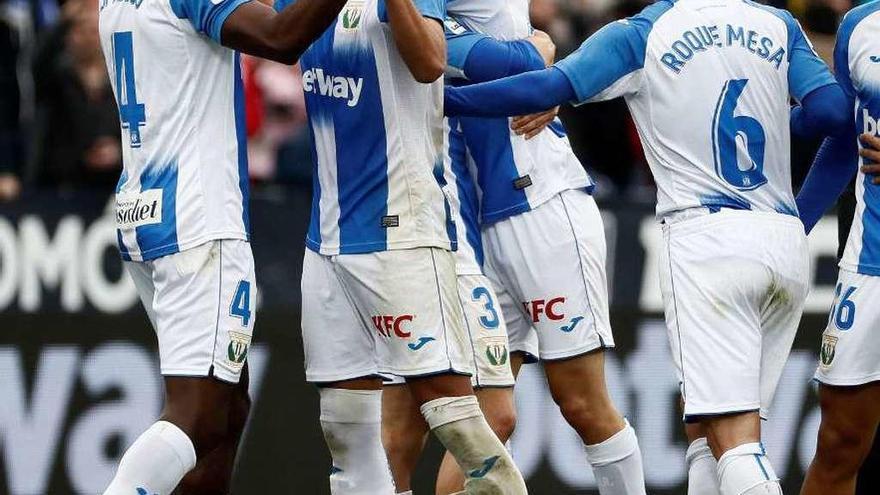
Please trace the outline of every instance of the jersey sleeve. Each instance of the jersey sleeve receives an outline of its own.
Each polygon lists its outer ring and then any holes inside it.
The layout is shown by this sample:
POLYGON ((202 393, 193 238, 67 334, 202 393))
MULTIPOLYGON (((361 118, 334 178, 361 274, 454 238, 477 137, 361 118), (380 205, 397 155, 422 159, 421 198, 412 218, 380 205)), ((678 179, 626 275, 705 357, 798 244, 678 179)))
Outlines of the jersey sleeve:
POLYGON ((856 91, 850 74, 849 57, 849 46, 855 22, 854 21, 855 16, 851 13, 844 17, 839 28, 833 54, 833 61, 836 80, 851 103, 855 101, 856 95, 856 91))
POLYGON ((281 11, 289 5, 295 3, 295 0, 274 0, 274 9, 275 9, 277 13, 281 11))
POLYGON ((412 0, 415 7, 421 13, 423 17, 432 18, 437 20, 443 22, 446 17, 446 0, 412 0))
POLYGON ((654 21, 672 6, 670 2, 657 2, 635 17, 610 23, 591 36, 573 53, 555 64, 568 78, 577 95, 574 105, 611 99, 637 93, 644 81, 643 72, 647 40, 654 21))
POLYGON ((784 18, 787 25, 789 37, 789 67, 788 72, 789 92, 796 100, 800 101, 811 92, 823 86, 833 84, 835 80, 826 64, 818 57, 797 20, 786 11, 784 18))
POLYGON ((447 17, 444 21, 444 27, 447 46, 447 75, 456 78, 467 79, 465 72, 467 60, 473 48, 480 40, 489 38, 487 35, 469 30, 453 18, 447 17))
POLYGON ((489 81, 532 70, 538 70, 545 68, 545 61, 534 45, 528 40, 499 41, 484 34, 470 31, 452 18, 447 18, 445 24, 447 47, 447 66, 446 73, 449 77, 475 83, 489 81))
POLYGON ((208 36, 219 43, 223 24, 231 13, 241 5, 251 0, 170 0, 172 10, 178 18, 187 19, 192 25, 195 30, 208 36))

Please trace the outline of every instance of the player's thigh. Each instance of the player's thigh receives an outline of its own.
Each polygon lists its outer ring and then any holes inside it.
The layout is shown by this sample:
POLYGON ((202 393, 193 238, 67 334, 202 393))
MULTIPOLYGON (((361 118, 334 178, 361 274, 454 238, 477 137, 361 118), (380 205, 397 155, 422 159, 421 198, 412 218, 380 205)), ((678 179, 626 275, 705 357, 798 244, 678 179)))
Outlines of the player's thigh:
POLYGON ((494 270, 490 260, 487 256, 484 268, 487 277, 494 288, 497 305, 501 310, 505 323, 511 353, 519 356, 524 361, 530 363, 537 362, 539 353, 539 344, 536 331, 524 312, 522 303, 516 300, 504 284, 500 273, 494 270))
POLYGON ((307 381, 314 383, 330 383, 377 375, 378 371, 373 337, 356 311, 337 274, 332 259, 306 249, 303 262, 302 293, 302 331, 307 381))
POLYGON ((810 264, 808 247, 801 223, 793 217, 791 222, 782 217, 777 225, 761 234, 768 256, 768 265, 773 272, 774 280, 764 299, 764 306, 761 316, 763 334, 761 368, 761 417, 766 419, 798 329, 810 283, 810 264))
POLYGON ((760 295, 771 282, 772 278, 761 260, 741 253, 737 239, 741 233, 730 228, 719 214, 695 218, 664 226, 664 252, 661 258, 660 276, 670 340, 682 384, 682 393, 685 403, 685 417, 759 410, 761 403, 761 368, 762 338, 760 314, 762 304, 760 295))
POLYGON ((454 257, 451 252, 435 248, 415 248, 354 255, 341 255, 334 258, 336 271, 357 309, 357 313, 373 333, 376 344, 376 354, 380 372, 409 378, 413 378, 450 372, 467 375, 472 373, 472 353, 469 336, 464 326, 461 303, 459 299, 454 257))
POLYGON ((153 306, 156 293, 153 281, 153 266, 151 262, 142 262, 128 261, 123 263, 126 270, 132 280, 149 320, 154 328, 156 327, 155 315, 153 306))
POLYGON ((256 315, 256 284, 253 258, 249 243, 239 240, 217 240, 153 261, 153 283, 155 290, 153 309, 159 346, 162 375, 179 376, 213 376, 225 382, 238 383, 250 347, 256 315))
POLYGON ((474 373, 472 383, 474 387, 513 387, 514 379, 510 364, 510 351, 505 320, 496 294, 489 280, 484 275, 458 275, 458 288, 464 319, 464 324, 468 332, 472 350, 474 373))
POLYGON ((880 341, 877 337, 877 333, 880 328, 880 306, 876 302, 880 296, 880 277, 861 274, 841 269, 836 290, 835 300, 821 341, 819 365, 816 374, 816 379, 824 384, 832 386, 849 386, 862 385, 880 380, 880 341))
POLYGON ((605 271, 605 241, 601 217, 593 199, 586 192, 571 190, 560 194, 533 210, 503 220, 485 228, 486 252, 503 285, 522 306, 522 310, 529 322, 537 330, 541 359, 564 359, 600 348, 614 346, 608 315, 607 281, 605 271))
POLYGON ((605 399, 610 401, 606 385, 604 368, 605 360, 605 353, 601 350, 564 360, 544 361, 544 368, 551 394, 557 402, 563 402, 572 395, 588 399, 592 404, 601 405, 605 399))

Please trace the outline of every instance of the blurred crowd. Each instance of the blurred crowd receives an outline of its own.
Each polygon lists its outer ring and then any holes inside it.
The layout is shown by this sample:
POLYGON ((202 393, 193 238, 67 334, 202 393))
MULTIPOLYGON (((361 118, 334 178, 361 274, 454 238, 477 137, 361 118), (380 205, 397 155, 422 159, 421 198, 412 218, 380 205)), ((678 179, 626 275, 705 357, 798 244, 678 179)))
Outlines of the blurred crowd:
MULTIPOLYGON (((101 50, 98 32, 98 0, 0 0, 0 202, 14 200, 29 191, 41 187, 67 188, 90 187, 111 191, 122 167, 118 115, 101 50)), ((259 187, 281 185, 308 188, 311 183, 311 152, 299 69, 244 56, 242 72, 245 80, 251 180, 259 187)), ((574 148, 589 171, 597 178, 603 196, 651 199, 653 187, 636 132, 623 101, 614 101, 561 110, 574 148)), ((638 13, 649 0, 530 0, 533 26, 549 33, 557 43, 559 57, 573 51, 583 39, 610 20, 638 13)), ((839 17, 853 6, 853 0, 770 0, 773 5, 790 9, 800 20, 822 57, 829 61, 839 17)), ((805 173, 817 143, 795 142, 793 150, 796 183, 805 173)))

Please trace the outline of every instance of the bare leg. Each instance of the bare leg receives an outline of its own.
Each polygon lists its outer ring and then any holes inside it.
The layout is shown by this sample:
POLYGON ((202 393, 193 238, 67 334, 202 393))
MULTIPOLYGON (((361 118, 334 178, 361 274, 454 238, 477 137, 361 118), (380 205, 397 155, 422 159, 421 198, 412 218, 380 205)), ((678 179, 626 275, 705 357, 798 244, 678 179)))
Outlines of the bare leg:
POLYGON ((238 385, 230 401, 230 410, 227 433, 220 445, 214 449, 198 461, 194 469, 187 474, 178 486, 174 494, 185 495, 223 495, 229 493, 235 460, 240 440, 248 418, 251 402, 248 392, 249 378, 247 365, 245 365, 238 385))
POLYGON ((577 432, 585 444, 589 445, 601 443, 622 430, 625 426, 624 420, 613 404, 606 386, 604 371, 604 352, 595 352, 567 360, 547 361, 544 365, 551 393, 566 420, 577 432))
POLYGON ((403 384, 383 387, 382 406, 382 440, 390 465, 397 494, 411 490, 411 478, 422 453, 428 433, 428 427, 407 385, 403 384))
POLYGON ((809 468, 800 495, 851 495, 855 493, 857 474, 872 446, 880 418, 880 382, 874 382, 866 385, 850 387, 839 387, 820 385, 819 393, 822 417, 818 438, 817 452, 809 468))

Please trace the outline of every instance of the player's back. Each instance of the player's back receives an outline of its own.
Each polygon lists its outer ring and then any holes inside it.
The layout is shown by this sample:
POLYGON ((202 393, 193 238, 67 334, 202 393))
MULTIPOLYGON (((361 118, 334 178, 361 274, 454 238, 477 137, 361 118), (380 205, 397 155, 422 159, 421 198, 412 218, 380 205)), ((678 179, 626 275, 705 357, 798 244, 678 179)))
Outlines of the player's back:
MULTIPOLYGON (((303 85, 313 139, 316 162, 311 222, 307 236, 307 246, 325 255, 348 254, 429 246, 449 249, 455 242, 454 226, 447 214, 443 189, 443 83, 441 79, 428 84, 419 83, 413 76, 396 47, 384 0, 350 1, 333 24, 301 57, 303 85)), ((423 16, 443 20, 442 2, 420 2, 417 6, 423 16)), ((293 2, 277 0, 276 9, 293 2)))
POLYGON ((809 85, 790 63, 795 50, 812 50, 797 23, 788 12, 741 0, 681 0, 674 2, 663 0, 648 8, 640 16, 622 22, 631 24, 645 38, 641 43, 634 37, 632 47, 634 51, 644 50, 644 67, 627 77, 642 79, 627 100, 633 114, 658 186, 658 214, 700 206, 761 210, 796 215, 790 176, 789 94, 802 98, 800 87, 809 85))
POLYGON ((220 29, 224 20, 242 1, 217 3, 204 0, 101 0, 99 27, 102 46, 120 113, 124 170, 117 189, 117 222, 122 256, 135 260, 150 259, 184 250, 213 239, 247 239, 248 225, 247 200, 248 187, 243 98, 238 53, 219 45, 220 29))
MULTIPOLYGON (((880 136, 880 47, 880 1, 874 1, 853 9, 842 21, 835 50, 835 69, 841 86, 853 103, 856 132, 880 136)), ((856 180, 856 192, 857 204, 855 216, 841 264, 847 270, 869 275, 880 275, 880 190, 871 184, 871 178, 859 171, 856 180)))
MULTIPOLYGON (((536 136, 528 140, 512 131, 508 118, 458 118, 472 161, 472 172, 476 178, 481 196, 481 221, 487 224, 535 208, 561 191, 592 186, 592 182, 572 150, 563 125, 559 118, 536 136)), ((528 0, 449 0, 446 7, 451 20, 447 22, 447 38, 460 35, 469 31, 485 34, 499 40, 516 40, 526 38, 532 34, 528 0)))

